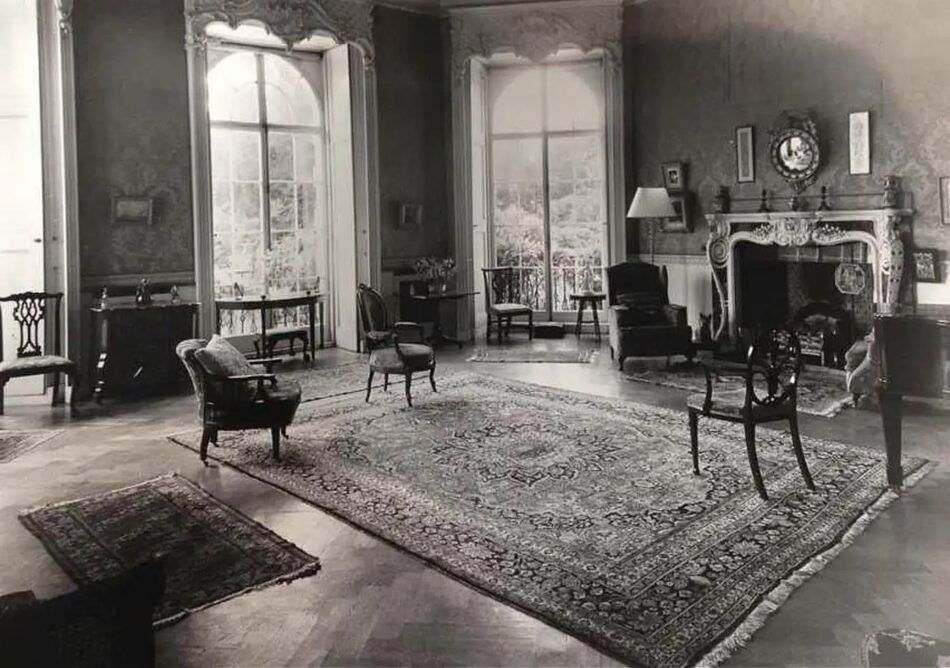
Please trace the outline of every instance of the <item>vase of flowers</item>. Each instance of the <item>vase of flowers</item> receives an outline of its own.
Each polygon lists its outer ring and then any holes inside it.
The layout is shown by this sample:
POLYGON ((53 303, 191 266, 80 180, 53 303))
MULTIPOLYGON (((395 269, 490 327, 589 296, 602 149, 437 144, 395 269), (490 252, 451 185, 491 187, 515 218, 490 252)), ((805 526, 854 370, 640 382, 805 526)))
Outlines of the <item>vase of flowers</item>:
POLYGON ((456 264, 454 259, 450 258, 423 257, 414 263, 415 272, 427 283, 430 293, 444 293, 448 282, 454 275, 456 271, 456 264))

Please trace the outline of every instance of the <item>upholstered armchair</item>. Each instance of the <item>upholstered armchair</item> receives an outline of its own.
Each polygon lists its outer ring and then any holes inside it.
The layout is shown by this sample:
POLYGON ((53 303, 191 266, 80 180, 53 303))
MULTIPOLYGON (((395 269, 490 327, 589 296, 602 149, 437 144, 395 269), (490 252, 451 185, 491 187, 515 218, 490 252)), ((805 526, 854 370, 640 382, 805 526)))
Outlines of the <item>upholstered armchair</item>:
POLYGON ((693 357, 692 331, 687 322, 687 312, 685 307, 669 303, 665 268, 642 262, 625 262, 607 268, 608 286, 608 313, 610 348, 612 358, 616 359, 621 370, 626 357, 642 357, 684 355, 689 359, 693 357))
POLYGON ((251 429, 270 429, 272 436, 272 456, 279 460, 280 438, 293 419, 301 398, 301 388, 295 381, 279 380, 270 370, 277 359, 249 360, 223 337, 214 334, 210 342, 202 339, 188 339, 179 343, 176 352, 184 365, 193 384, 199 409, 199 418, 203 429, 199 452, 202 462, 206 461, 209 443, 218 443, 218 432, 251 429), (264 366, 263 374, 252 365, 264 366))
POLYGON ((380 293, 371 287, 361 283, 358 287, 357 300, 364 345, 366 352, 371 352, 377 348, 388 347, 392 345, 393 337, 398 335, 403 342, 415 342, 420 343, 424 341, 424 328, 420 323, 412 322, 392 322, 385 301, 380 293))
POLYGON ((2 651, 2 665, 8 668, 31 668, 39 666, 55 666, 65 668, 145 667, 155 665, 153 610, 160 603, 165 587, 165 569, 161 559, 139 564, 115 576, 81 586, 75 590, 53 599, 38 600, 32 591, 16 592, 0 597, 0 647, 2 651))

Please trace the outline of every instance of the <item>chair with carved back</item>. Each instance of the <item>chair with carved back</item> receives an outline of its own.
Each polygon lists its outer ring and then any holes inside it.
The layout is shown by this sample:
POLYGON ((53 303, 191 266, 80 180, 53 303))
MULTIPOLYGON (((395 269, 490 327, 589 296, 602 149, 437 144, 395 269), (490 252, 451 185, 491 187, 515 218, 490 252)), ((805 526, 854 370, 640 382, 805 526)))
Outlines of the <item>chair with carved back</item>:
POLYGON ((366 400, 370 400, 375 374, 380 372, 384 377, 384 390, 388 390, 389 375, 402 375, 405 379, 405 393, 408 406, 412 407, 411 386, 413 374, 427 371, 432 390, 437 391, 434 377, 436 366, 434 349, 425 342, 423 325, 404 321, 391 324, 385 303, 379 292, 364 284, 359 284, 357 298, 367 351, 370 353, 366 400))
POLYGON ((698 420, 700 416, 744 424, 747 453, 754 482, 759 495, 767 501, 768 497, 760 471, 755 443, 755 427, 761 423, 788 419, 793 448, 801 474, 808 488, 815 489, 803 452, 797 420, 797 382, 802 367, 800 343, 794 331, 775 329, 766 333, 750 346, 744 371, 745 387, 730 391, 724 391, 714 395, 712 375, 708 367, 703 364, 706 380, 706 392, 688 395, 687 402, 691 447, 694 473, 699 476, 698 420))
MULTIPOLYGON (((0 346, 0 416, 4 411, 4 387, 11 378, 51 374, 53 378, 52 405, 64 404, 63 373, 69 378, 71 386, 70 409, 72 416, 79 414, 75 405, 78 394, 78 367, 73 361, 62 355, 61 344, 61 329, 62 293, 24 292, 0 297, 0 310, 10 303, 12 318, 19 330, 19 339, 15 358, 4 361, 0 346), (53 350, 51 354, 44 350, 44 338, 49 330, 47 325, 52 311, 52 324, 53 350)), ((2 313, 0 313, 0 341, 3 341, 2 313)))
POLYGON ((501 343, 503 333, 507 337, 510 333, 513 318, 526 316, 529 320, 527 324, 529 339, 533 339, 533 310, 531 306, 521 303, 522 298, 519 285, 514 272, 514 266, 482 268, 485 291, 485 306, 487 318, 486 341, 490 343, 493 324, 497 327, 497 340, 501 343))

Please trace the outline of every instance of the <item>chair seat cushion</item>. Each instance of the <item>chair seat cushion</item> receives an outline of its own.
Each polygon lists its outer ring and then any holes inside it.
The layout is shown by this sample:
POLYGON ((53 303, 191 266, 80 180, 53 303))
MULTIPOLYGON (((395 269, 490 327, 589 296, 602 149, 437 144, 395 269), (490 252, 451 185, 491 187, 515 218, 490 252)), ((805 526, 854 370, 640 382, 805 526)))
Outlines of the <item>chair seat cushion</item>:
MULTIPOLYGON (((720 392, 713 392, 711 405, 709 413, 715 415, 722 415, 732 417, 742 417, 745 403, 745 395, 745 388, 720 392)), ((752 403, 752 413, 754 417, 763 418, 784 415, 790 411, 787 401, 777 405, 765 406, 752 403)), ((706 396, 704 392, 690 394, 687 398, 687 408, 702 411, 706 396)))
POLYGON ((529 313, 533 310, 526 305, 514 303, 501 303, 491 306, 491 312, 501 315, 525 314, 529 313))
POLYGON ((422 344, 400 344, 399 349, 402 354, 402 359, 394 347, 373 350, 370 357, 370 368, 374 371, 384 373, 404 373, 408 371, 416 371, 429 368, 434 362, 434 351, 430 346, 422 344))
POLYGON ((248 361, 244 355, 225 338, 216 333, 205 347, 195 352, 195 357, 208 374, 219 376, 255 375, 259 372, 248 361))
POLYGON ((263 398, 272 403, 289 402, 294 403, 299 402, 302 394, 302 388, 298 382, 279 378, 277 384, 264 383, 262 390, 263 398))
POLYGON ((65 371, 75 369, 75 364, 67 358, 55 355, 38 355, 34 356, 22 357, 0 362, 0 374, 9 376, 30 375, 51 371, 65 371))

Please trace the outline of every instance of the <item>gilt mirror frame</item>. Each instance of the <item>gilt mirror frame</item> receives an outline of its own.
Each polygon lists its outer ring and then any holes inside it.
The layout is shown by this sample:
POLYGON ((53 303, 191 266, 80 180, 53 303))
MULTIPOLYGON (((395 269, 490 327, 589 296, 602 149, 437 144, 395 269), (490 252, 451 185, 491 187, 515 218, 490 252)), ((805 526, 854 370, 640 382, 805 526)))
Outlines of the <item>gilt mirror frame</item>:
POLYGON ((770 131, 769 152, 770 161, 774 169, 789 185, 795 193, 800 193, 815 182, 817 173, 821 165, 821 151, 817 125, 807 112, 785 111, 770 131), (792 165, 783 155, 783 148, 791 141, 797 139, 804 149, 803 157, 808 161, 800 167, 792 165))

